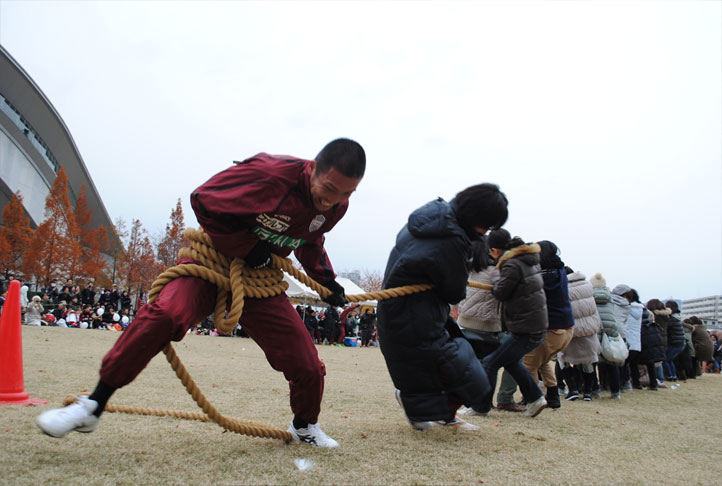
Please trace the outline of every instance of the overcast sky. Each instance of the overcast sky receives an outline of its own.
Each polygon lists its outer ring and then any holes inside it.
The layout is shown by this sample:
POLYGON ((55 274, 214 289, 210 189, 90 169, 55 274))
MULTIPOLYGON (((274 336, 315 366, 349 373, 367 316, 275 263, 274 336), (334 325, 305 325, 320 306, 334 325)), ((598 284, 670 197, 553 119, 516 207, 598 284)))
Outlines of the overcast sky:
POLYGON ((722 295, 722 5, 719 1, 451 2, 93 2, 0 0, 0 42, 33 78, 66 122, 112 219, 140 219, 151 233, 161 233, 178 198, 183 201, 187 226, 197 225, 189 204, 189 192, 231 163, 262 151, 311 158, 329 141, 340 136, 356 139, 367 149, 367 172, 344 219, 327 237, 327 249, 337 271, 366 270, 382 272, 396 235, 412 210, 439 196, 449 200, 464 187, 485 181, 499 184, 510 200, 509 231, 529 241, 548 239, 558 243, 565 263, 589 276, 602 271, 610 287, 625 282, 638 290, 643 300, 722 295))

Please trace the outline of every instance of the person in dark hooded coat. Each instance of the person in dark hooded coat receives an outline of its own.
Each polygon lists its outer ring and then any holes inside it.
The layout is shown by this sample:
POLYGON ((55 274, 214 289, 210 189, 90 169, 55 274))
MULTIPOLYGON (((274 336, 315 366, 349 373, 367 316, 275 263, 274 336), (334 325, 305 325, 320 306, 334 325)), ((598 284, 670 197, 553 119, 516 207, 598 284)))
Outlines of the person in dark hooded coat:
POLYGON ((506 197, 496 185, 487 183, 469 187, 462 191, 449 203, 440 198, 414 211, 398 235, 386 267, 383 284, 384 289, 414 284, 430 284, 431 290, 379 301, 377 326, 380 346, 397 393, 397 398, 402 406, 412 427, 421 430, 440 424, 469 429, 477 429, 455 416, 460 405, 481 406, 492 392, 485 372, 455 321, 450 315, 450 306, 465 298, 472 254, 472 240, 477 239, 488 230, 503 225, 508 215, 506 197))

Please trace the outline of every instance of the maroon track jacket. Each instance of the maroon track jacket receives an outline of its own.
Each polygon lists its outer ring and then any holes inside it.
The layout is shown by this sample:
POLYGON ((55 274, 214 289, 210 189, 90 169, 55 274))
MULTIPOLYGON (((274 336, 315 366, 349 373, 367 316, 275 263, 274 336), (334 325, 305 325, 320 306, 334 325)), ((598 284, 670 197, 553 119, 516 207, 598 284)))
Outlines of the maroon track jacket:
POLYGON ((310 193, 311 161, 285 156, 277 156, 260 153, 215 175, 191 194, 191 205, 202 228, 211 238, 216 249, 228 257, 245 257, 260 239, 271 244, 272 252, 284 257, 293 252, 310 277, 323 284, 336 277, 324 247, 324 233, 329 232, 343 216, 348 208, 348 201, 336 205, 324 212, 315 210, 310 193))

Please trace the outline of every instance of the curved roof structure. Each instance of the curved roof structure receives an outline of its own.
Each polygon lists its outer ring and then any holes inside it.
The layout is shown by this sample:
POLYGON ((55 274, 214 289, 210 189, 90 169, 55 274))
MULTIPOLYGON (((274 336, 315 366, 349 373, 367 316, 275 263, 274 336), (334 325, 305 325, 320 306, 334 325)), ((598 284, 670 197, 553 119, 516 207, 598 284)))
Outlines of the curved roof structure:
POLYGON ((0 128, 0 219, 2 209, 7 205, 13 193, 20 191, 26 212, 34 228, 43 221, 45 200, 60 167, 65 169, 69 182, 70 196, 73 203, 83 184, 86 188, 87 205, 92 211, 91 226, 96 227, 101 225, 111 228, 112 222, 72 137, 62 118, 45 95, 32 79, 6 50, 0 45, 0 128))

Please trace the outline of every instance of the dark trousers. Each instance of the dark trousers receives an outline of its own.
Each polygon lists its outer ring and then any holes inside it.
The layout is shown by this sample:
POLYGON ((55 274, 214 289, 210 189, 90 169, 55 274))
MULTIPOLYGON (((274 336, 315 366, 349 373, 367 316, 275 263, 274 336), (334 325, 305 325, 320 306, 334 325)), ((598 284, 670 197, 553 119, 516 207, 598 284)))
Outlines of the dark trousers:
MULTIPOLYGON (((153 303, 142 306, 132 323, 121 335, 109 352, 104 356, 100 372, 101 380, 112 387, 119 388, 131 382, 146 366, 153 357, 172 341, 180 341, 190 327, 214 311, 216 296, 216 287, 210 283, 194 277, 181 277, 168 283, 153 303)), ((295 416, 310 423, 317 423, 324 386, 325 366, 319 359, 316 348, 304 324, 284 293, 267 299, 246 298, 240 323, 249 336, 261 347, 273 369, 283 372, 289 383, 291 408, 295 416)))
MULTIPOLYGON (((498 372, 501 367, 508 371, 517 383, 523 396, 527 403, 531 403, 541 397, 542 393, 537 384, 536 377, 532 377, 521 361, 522 356, 537 348, 543 341, 546 335, 546 331, 532 334, 519 334, 511 333, 502 341, 500 346, 492 353, 484 358, 482 362, 489 380, 491 390, 495 390, 498 372)), ((488 412, 491 408, 491 395, 488 401, 488 408, 479 412, 488 412)))
POLYGON ((600 381, 604 382, 608 387, 611 393, 615 394, 620 391, 620 368, 612 364, 599 362, 598 366, 599 376, 600 381))
POLYGON ((675 365, 674 360, 686 347, 686 344, 680 346, 674 347, 669 347, 665 349, 665 360, 663 363, 664 379, 677 379, 677 370, 675 365))
POLYGON ((628 360, 632 384, 633 387, 637 388, 641 388, 639 370, 638 366, 641 365, 646 366, 649 377, 649 389, 657 389, 657 375, 654 363, 646 363, 641 361, 641 353, 638 351, 634 351, 630 350, 628 360))
POLYGON ((361 345, 364 346, 369 346, 370 343, 372 338, 372 330, 363 330, 361 334, 362 341, 361 345))
POLYGON ((683 380, 696 378, 695 370, 693 365, 693 361, 689 351, 689 349, 686 345, 684 348, 677 356, 674 360, 678 378, 683 380))

